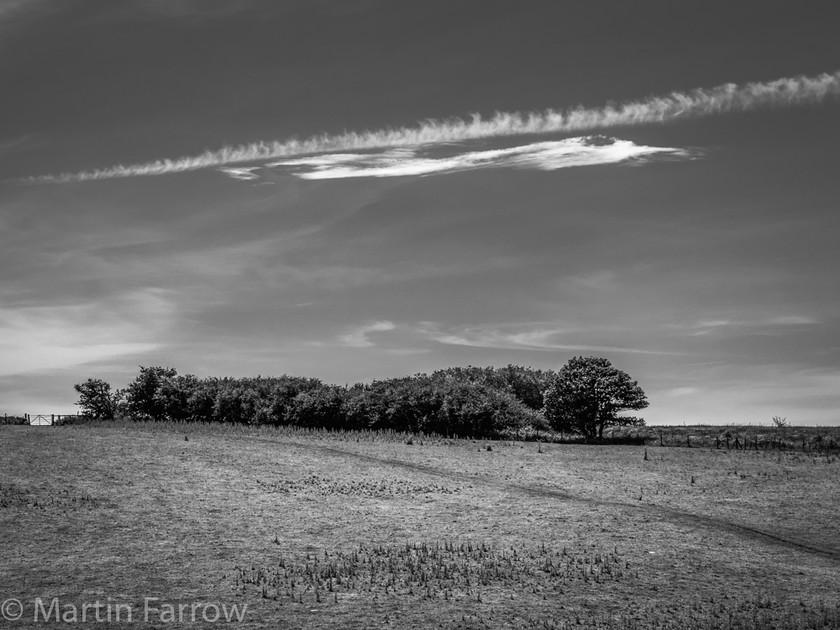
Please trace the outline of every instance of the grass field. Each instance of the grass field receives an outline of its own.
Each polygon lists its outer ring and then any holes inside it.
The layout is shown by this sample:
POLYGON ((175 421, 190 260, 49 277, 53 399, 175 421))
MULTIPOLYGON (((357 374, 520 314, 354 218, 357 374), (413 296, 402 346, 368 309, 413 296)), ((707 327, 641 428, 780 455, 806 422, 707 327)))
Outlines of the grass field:
POLYGON ((100 601, 99 615, 119 627, 358 628, 840 628, 840 459, 836 454, 786 451, 486 442, 365 433, 331 433, 218 426, 139 423, 50 427, 0 426, 0 599, 15 598, 23 606, 19 621, 0 621, 7 627, 65 627, 69 623, 97 625, 93 603, 100 601), (233 605, 246 608, 241 620, 224 620, 233 605))

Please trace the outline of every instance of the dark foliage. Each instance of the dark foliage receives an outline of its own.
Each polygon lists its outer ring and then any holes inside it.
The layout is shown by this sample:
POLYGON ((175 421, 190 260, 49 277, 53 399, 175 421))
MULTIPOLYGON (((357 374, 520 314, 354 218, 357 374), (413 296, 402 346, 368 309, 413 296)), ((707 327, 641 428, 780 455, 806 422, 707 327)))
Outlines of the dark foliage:
POLYGON ((93 402, 110 401, 111 418, 115 410, 121 415, 138 419, 219 422, 246 424, 294 425, 313 428, 386 430, 433 433, 456 436, 496 437, 524 427, 544 425, 538 407, 542 400, 538 383, 543 373, 523 368, 465 368, 377 381, 345 387, 324 384, 316 379, 290 376, 245 378, 198 378, 192 375, 180 375, 172 368, 141 366, 139 375, 123 390, 111 395, 108 383, 91 380, 75 387, 82 395, 81 405, 95 417, 106 417, 105 412, 93 414, 93 402))
POLYGON ((536 370, 531 368, 511 365, 502 368, 490 367, 476 367, 470 366, 465 368, 457 367, 437 371, 432 374, 433 379, 453 380, 464 383, 479 384, 509 393, 523 404, 534 410, 541 410, 544 404, 543 395, 555 373, 551 371, 536 370))
POLYGON ((2 417, 0 417, 0 425, 24 425, 28 424, 28 420, 24 417, 18 416, 11 416, 5 415, 2 417))
POLYGON ((325 384, 317 379, 290 376, 243 378, 198 378, 192 375, 178 375, 174 368, 140 366, 140 373, 124 390, 111 394, 108 383, 91 380, 75 388, 83 395, 79 404, 94 417, 113 417, 114 412, 127 417, 140 419, 237 423, 252 425, 293 425, 313 428, 386 430, 480 438, 510 436, 549 429, 545 412, 552 413, 554 428, 594 436, 593 422, 616 422, 613 407, 603 406, 593 421, 588 406, 572 396, 563 401, 562 416, 558 416, 558 395, 570 395, 561 388, 572 376, 567 367, 559 373, 509 365, 503 368, 485 367, 450 368, 427 374, 381 380, 345 387, 325 384), (579 413, 580 417, 572 422, 572 413, 579 413))
POLYGON ((556 431, 578 433, 591 438, 601 438, 605 427, 620 425, 641 426, 644 421, 634 417, 622 417, 617 414, 625 410, 638 410, 647 407, 648 403, 644 393, 636 381, 632 381, 626 373, 613 367, 607 359, 594 357, 574 357, 556 374, 545 394, 544 415, 556 431))
POLYGON ((104 380, 88 378, 84 383, 74 385, 74 389, 80 394, 80 400, 76 403, 80 408, 81 412, 86 416, 98 419, 113 420, 117 402, 118 394, 111 391, 111 385, 104 380))

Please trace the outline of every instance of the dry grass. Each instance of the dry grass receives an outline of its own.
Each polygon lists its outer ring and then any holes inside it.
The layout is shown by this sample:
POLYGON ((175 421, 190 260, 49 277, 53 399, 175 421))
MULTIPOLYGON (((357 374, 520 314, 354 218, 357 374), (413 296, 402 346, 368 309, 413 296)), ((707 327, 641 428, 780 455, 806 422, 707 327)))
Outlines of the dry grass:
POLYGON ((153 425, 0 428, 0 529, 0 595, 30 602, 37 596, 78 604, 109 598, 142 610, 144 596, 175 604, 195 601, 249 604, 243 628, 415 627, 420 628, 762 628, 839 627, 840 541, 840 462, 830 457, 796 454, 646 447, 606 447, 416 438, 408 445, 406 436, 245 429, 217 426, 159 424, 153 425))

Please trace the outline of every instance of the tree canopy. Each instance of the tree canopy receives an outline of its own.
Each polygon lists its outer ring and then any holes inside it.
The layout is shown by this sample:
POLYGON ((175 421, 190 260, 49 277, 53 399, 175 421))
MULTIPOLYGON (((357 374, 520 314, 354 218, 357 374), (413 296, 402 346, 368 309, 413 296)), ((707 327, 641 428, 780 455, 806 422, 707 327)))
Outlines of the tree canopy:
POLYGON ((556 431, 602 437, 605 425, 638 424, 636 419, 618 415, 623 410, 644 408, 648 404, 642 389, 623 372, 612 367, 607 359, 574 357, 558 373, 515 366, 450 368, 427 374, 385 379, 347 387, 326 384, 317 379, 291 376, 240 378, 198 378, 192 375, 179 375, 173 367, 140 367, 140 372, 126 388, 112 393, 108 383, 94 378, 75 386, 81 397, 78 403, 92 417, 111 419, 117 415, 139 419, 305 426, 315 428, 388 430, 477 437, 514 437, 526 432, 556 431))
POLYGON ((79 406, 83 414, 93 418, 110 420, 114 418, 115 407, 116 403, 116 396, 111 391, 111 385, 104 380, 89 378, 83 383, 77 384, 73 387, 80 394, 80 399, 76 404, 79 406))
POLYGON ((637 418, 618 416, 621 411, 643 409, 649 405, 646 396, 636 381, 631 380, 628 374, 614 367, 607 359, 595 357, 574 357, 558 371, 544 395, 544 413, 546 419, 556 431, 580 433, 588 437, 602 437, 605 426, 644 423, 637 418))
POLYGON ((103 381, 91 381, 75 386, 82 396, 79 403, 97 418, 112 418, 115 410, 124 417, 155 421, 168 420, 304 426, 315 428, 388 430, 477 437, 500 437, 526 427, 542 426, 541 405, 541 390, 536 386, 543 373, 525 368, 457 368, 434 373, 387 379, 345 387, 326 384, 317 379, 290 376, 243 378, 198 378, 192 375, 179 375, 173 367, 141 367, 139 375, 124 388, 111 396, 109 385, 103 381), (98 410, 110 400, 110 414, 98 410))

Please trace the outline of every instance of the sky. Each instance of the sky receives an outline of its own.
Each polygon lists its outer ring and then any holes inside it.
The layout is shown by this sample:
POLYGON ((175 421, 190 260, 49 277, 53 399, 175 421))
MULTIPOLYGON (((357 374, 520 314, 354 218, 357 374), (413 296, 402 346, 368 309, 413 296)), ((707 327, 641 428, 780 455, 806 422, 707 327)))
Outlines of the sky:
POLYGON ((520 365, 557 370, 573 356, 602 356, 638 381, 651 403, 643 414, 649 424, 769 424, 775 415, 801 425, 840 423, 840 156, 840 50, 835 33, 840 13, 836 1, 598 0, 567 2, 476 0, 0 0, 0 414, 73 413, 78 397, 72 385, 96 377, 122 388, 145 366, 161 365, 199 376, 302 375, 341 385, 465 365, 520 365))

